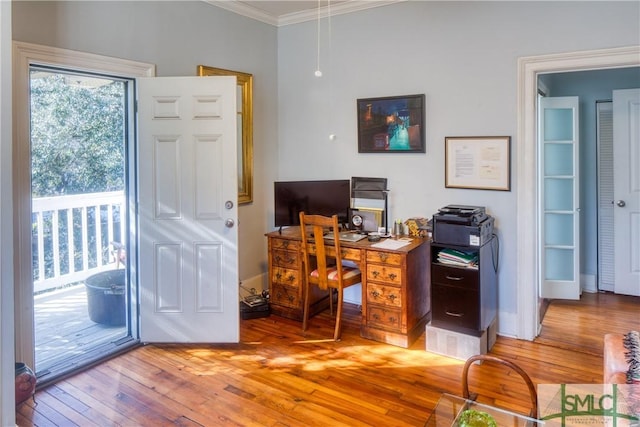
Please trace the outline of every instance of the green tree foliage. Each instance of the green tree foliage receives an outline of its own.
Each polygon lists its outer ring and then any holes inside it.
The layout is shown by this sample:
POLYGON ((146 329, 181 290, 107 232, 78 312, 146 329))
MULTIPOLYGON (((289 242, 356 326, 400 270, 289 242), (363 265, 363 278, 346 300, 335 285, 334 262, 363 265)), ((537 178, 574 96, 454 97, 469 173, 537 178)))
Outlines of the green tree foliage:
MULTIPOLYGON (((103 192, 124 190, 125 168, 125 82, 33 69, 30 80, 32 197, 43 197, 103 192)), ((69 250, 67 237, 71 231, 67 229, 66 215, 72 215, 73 236, 75 240, 73 252, 75 270, 82 269, 82 221, 81 212, 77 210, 63 212, 58 231, 59 235, 60 269, 63 274, 71 271, 68 259, 69 250)), ((42 213, 45 277, 38 277, 37 249, 33 251, 34 278, 42 279, 54 276, 52 211, 42 213)), ((106 229, 106 209, 100 210, 91 208, 86 211, 89 267, 95 267, 97 262, 95 219, 99 215, 102 228, 106 229)), ((37 229, 34 216, 32 229, 33 241, 37 242, 37 229)), ((115 209, 113 220, 118 224, 120 220, 120 209, 115 209)), ((101 246, 107 248, 106 234, 102 235, 101 246)))
POLYGON ((38 197, 112 191, 124 190, 125 128, 125 102, 123 82, 106 80, 94 80, 105 84, 83 85, 85 78, 66 74, 33 71, 31 82, 31 142, 32 164, 32 195, 38 197))

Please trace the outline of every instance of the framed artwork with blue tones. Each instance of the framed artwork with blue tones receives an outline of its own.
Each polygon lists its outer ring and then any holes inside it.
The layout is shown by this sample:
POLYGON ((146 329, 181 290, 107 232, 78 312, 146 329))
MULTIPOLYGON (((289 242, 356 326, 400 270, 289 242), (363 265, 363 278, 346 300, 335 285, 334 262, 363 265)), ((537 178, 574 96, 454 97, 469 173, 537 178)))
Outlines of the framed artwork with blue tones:
POLYGON ((425 153, 425 94, 357 99, 358 132, 358 153, 425 153))

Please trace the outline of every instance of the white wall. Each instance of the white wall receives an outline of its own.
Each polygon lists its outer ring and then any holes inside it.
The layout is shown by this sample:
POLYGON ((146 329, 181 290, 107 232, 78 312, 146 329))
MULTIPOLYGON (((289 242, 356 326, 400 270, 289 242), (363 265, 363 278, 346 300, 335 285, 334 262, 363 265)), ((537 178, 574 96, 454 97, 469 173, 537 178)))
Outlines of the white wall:
POLYGON ((254 76, 254 203, 239 207, 239 245, 240 279, 244 280, 260 274, 266 270, 266 240, 263 235, 268 226, 266 209, 272 202, 267 193, 275 173, 277 94, 276 68, 277 28, 235 14, 200 1, 106 1, 36 2, 18 1, 13 3, 13 40, 34 43, 156 64, 157 76, 181 76, 196 75, 197 65, 205 65, 250 73, 254 76))
POLYGON ((453 203, 485 206, 496 219, 496 226, 501 245, 499 279, 499 332, 505 335, 517 335, 516 255, 518 248, 516 229, 515 161, 517 152, 516 127, 517 61, 518 57, 640 44, 639 3, 626 2, 406 2, 331 18, 331 40, 324 34, 321 40, 321 64, 323 78, 313 76, 316 65, 316 22, 286 26, 279 30, 278 66, 279 136, 279 179, 340 178, 355 176, 380 176, 389 178, 391 218, 429 217, 440 207, 453 203), (357 154, 356 98, 424 93, 427 99, 426 126, 427 154, 357 154), (512 192, 444 189, 444 136, 507 135, 512 137, 512 192), (329 141, 328 134, 337 134, 337 141, 329 141))
MULTIPOLYGON (((639 4, 635 2, 406 2, 331 18, 331 41, 323 30, 321 66, 324 78, 313 77, 316 66, 316 22, 312 22, 276 28, 231 13, 202 2, 17 2, 13 3, 13 39, 153 63, 157 64, 157 75, 194 75, 198 63, 254 73, 254 203, 240 208, 240 276, 243 281, 266 271, 266 243, 262 233, 273 229, 273 180, 278 179, 347 178, 353 176, 383 176, 389 178, 391 219, 432 215, 439 207, 453 203, 484 205, 496 219, 496 228, 502 244, 499 277, 500 333, 515 336, 516 308, 515 272, 516 250, 515 192, 444 189, 444 137, 463 135, 512 135, 512 167, 516 157, 516 77, 517 57, 640 44, 639 4), (356 146, 356 98, 416 93, 427 94, 427 154, 358 154, 356 146), (337 141, 329 142, 328 134, 337 134, 337 141), (322 160, 333 161, 331 168, 323 165, 322 160)), ((512 189, 517 172, 512 169, 512 189)))

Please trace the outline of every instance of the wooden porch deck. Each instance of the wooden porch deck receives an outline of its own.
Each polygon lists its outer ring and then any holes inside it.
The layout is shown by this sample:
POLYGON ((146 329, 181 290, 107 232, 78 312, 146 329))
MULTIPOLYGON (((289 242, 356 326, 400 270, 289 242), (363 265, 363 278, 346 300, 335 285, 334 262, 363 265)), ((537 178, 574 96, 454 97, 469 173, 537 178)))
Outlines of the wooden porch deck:
POLYGON ((44 294, 34 297, 34 316, 36 369, 39 380, 43 377, 70 369, 109 351, 122 339, 126 338, 129 334, 126 326, 109 326, 96 323, 90 319, 85 284, 80 284, 62 290, 44 294))

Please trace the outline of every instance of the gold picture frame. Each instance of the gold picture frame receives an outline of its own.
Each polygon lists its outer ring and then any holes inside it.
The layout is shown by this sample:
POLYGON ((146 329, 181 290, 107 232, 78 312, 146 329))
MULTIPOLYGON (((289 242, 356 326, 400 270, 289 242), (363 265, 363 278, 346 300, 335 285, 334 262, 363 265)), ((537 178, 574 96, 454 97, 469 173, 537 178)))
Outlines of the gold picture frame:
POLYGON ((236 76, 238 88, 238 106, 237 110, 238 118, 238 204, 244 204, 253 202, 253 131, 252 106, 253 76, 247 73, 206 66, 202 65, 198 65, 197 72, 198 76, 236 76))
POLYGON ((487 190, 510 191, 510 136, 473 136, 469 137, 445 137, 445 188, 459 188, 487 190))

